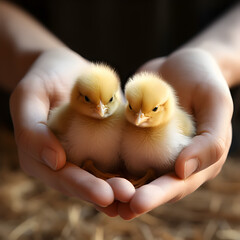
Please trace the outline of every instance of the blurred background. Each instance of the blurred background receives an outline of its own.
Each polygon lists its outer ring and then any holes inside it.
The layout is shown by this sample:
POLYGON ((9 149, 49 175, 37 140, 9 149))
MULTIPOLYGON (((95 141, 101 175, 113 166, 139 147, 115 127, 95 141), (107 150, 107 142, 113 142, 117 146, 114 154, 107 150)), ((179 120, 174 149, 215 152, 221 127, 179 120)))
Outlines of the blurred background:
POLYGON ((141 65, 148 60, 157 57, 167 55, 180 46, 185 43, 231 7, 237 0, 185 0, 181 1, 175 0, 113 0, 45 0, 12 0, 32 14, 68 46, 86 58, 92 61, 103 61, 112 65, 119 73, 123 82, 141 65))
MULTIPOLYGON (((78 200, 67 197, 47 187, 37 180, 26 176, 19 167, 8 105, 10 93, 0 90, 0 101, 2 112, 0 119, 0 240, 42 240, 67 239, 100 240, 104 239, 123 240, 159 239, 168 240, 206 240, 210 239, 240 240, 240 179, 239 110, 240 97, 239 88, 234 88, 232 92, 235 106, 235 111, 233 119, 233 142, 230 155, 220 175, 213 180, 207 183, 194 193, 179 202, 162 206, 130 222, 124 221, 119 218, 110 218, 98 212, 90 205, 78 200)), ((123 86, 128 77, 132 75, 141 64, 153 58, 167 55, 188 41, 225 12, 237 2, 229 0, 191 0, 187 1, 167 0, 78 0, 41 0, 15 0, 14 2, 29 12, 72 49, 91 61, 99 61, 108 63, 114 67, 121 77, 123 86)))

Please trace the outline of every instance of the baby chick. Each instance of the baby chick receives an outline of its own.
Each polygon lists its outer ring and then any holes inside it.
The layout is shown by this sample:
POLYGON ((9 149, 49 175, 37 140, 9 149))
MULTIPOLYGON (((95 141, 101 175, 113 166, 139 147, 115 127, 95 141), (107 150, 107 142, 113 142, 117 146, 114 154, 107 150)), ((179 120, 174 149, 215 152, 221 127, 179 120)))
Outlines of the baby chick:
POLYGON ((147 173, 138 184, 143 184, 148 178, 153 177, 152 171, 153 169, 157 176, 165 173, 174 170, 174 163, 176 158, 182 149, 190 143, 191 139, 195 132, 194 123, 190 115, 185 112, 179 107, 176 95, 172 87, 164 81, 159 76, 146 72, 137 74, 126 83, 125 90, 125 94, 127 101, 125 112, 126 122, 121 149, 122 158, 129 173, 132 176, 140 177, 147 173))
POLYGON ((102 64, 92 64, 84 73, 80 75, 73 86, 70 98, 70 102, 53 109, 50 113, 48 125, 60 140, 67 154, 67 160, 81 167, 85 166, 86 170, 90 170, 99 177, 104 178, 100 172, 113 172, 117 170, 120 164, 119 155, 122 127, 124 121, 123 114, 123 98, 119 79, 116 73, 109 66, 102 64), (97 168, 94 169, 93 165, 97 168), (91 160, 92 162, 86 161, 91 160))

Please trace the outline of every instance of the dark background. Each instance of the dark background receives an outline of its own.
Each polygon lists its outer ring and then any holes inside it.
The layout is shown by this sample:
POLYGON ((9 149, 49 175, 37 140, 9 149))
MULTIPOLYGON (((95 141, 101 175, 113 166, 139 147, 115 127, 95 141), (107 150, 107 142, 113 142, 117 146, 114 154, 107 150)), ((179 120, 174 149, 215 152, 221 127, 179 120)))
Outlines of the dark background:
POLYGON ((167 55, 194 36, 230 7, 237 1, 231 0, 123 0, 19 0, 15 0, 14 2, 20 5, 37 18, 51 31, 59 38, 71 48, 86 58, 93 61, 103 61, 110 64, 117 70, 121 77, 123 82, 142 64, 146 61, 152 58, 167 55))
MULTIPOLYGON (((237 2, 236 0, 67 0, 11 0, 20 6, 30 13, 67 45, 72 49, 91 61, 97 61, 106 62, 116 69, 120 76, 123 85, 127 78, 134 73, 139 66, 148 60, 157 57, 167 55, 195 36, 225 12, 237 2)), ((237 88, 232 90, 235 107, 233 122, 234 129, 233 136, 232 152, 239 153, 240 147, 240 90, 237 88)), ((4 112, 0 118, 1 122, 10 123, 10 116, 8 108, 9 93, 0 91, 0 99, 2 112, 4 112)))

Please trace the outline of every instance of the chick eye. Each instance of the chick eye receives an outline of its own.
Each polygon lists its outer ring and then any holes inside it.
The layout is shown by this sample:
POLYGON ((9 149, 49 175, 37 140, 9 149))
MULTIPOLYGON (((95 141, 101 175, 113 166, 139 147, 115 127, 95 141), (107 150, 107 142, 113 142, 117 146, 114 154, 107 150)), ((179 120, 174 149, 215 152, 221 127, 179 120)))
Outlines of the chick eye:
POLYGON ((129 109, 132 110, 132 108, 130 104, 129 105, 129 109))
POLYGON ((155 112, 158 110, 158 107, 156 107, 151 110, 155 112))
POLYGON ((113 97, 111 97, 109 101, 110 102, 114 101, 113 100, 113 97))
POLYGON ((85 95, 85 100, 86 102, 90 102, 90 99, 86 96, 85 95))

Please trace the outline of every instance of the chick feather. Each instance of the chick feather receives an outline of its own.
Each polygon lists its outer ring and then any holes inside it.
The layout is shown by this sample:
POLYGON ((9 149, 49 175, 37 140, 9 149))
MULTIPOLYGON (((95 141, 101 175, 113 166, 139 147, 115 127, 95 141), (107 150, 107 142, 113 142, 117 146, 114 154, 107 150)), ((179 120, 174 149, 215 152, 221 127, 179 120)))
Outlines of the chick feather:
POLYGON ((81 167, 86 160, 91 160, 96 168, 103 172, 114 172, 119 168, 120 162, 119 154, 122 129, 124 121, 123 114, 124 107, 119 78, 114 70, 108 66, 103 64, 92 64, 88 69, 77 78, 71 92, 70 101, 51 110, 48 121, 48 125, 60 140, 67 154, 67 160, 81 167))
POLYGON ((145 72, 137 74, 129 79, 125 87, 125 94, 127 102, 125 109, 126 122, 121 147, 121 156, 125 164, 127 170, 132 176, 141 177, 145 175, 148 170, 153 169, 157 176, 168 172, 174 170, 174 164, 177 157, 181 150, 191 142, 191 138, 195 133, 195 128, 193 118, 180 107, 174 90, 170 85, 158 76, 152 73, 145 72))

